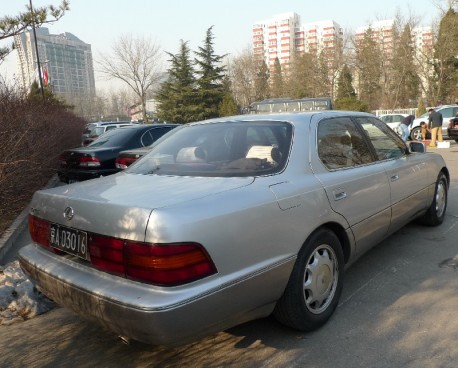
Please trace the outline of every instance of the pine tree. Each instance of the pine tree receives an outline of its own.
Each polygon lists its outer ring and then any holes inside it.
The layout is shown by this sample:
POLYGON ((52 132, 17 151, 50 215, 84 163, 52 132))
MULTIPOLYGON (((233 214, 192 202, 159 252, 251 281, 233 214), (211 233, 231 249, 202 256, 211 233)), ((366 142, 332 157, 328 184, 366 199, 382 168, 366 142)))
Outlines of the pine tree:
POLYGON ((356 94, 355 90, 353 86, 353 79, 349 68, 345 63, 339 76, 338 81, 336 100, 344 98, 356 98, 356 94))
POLYGON ((313 86, 312 82, 313 78, 313 56, 308 53, 301 55, 296 55, 293 59, 291 70, 287 83, 286 82, 285 92, 289 97, 298 99, 299 98, 304 98, 313 97, 313 86))
POLYGON ((274 65, 274 69, 272 77, 271 96, 275 98, 286 97, 284 94, 283 89, 283 79, 281 67, 278 57, 275 60, 274 65))
POLYGON ((222 101, 219 106, 219 116, 227 116, 238 115, 240 112, 240 110, 231 91, 231 82, 228 75, 224 77, 223 84, 224 96, 222 101))
POLYGON ((185 123, 199 120, 200 115, 198 112, 196 105, 197 100, 196 85, 194 74, 193 64, 190 58, 190 50, 186 42, 181 41, 180 52, 175 55, 167 53, 170 57, 171 66, 168 70, 168 80, 162 83, 155 97, 158 102, 158 118, 164 121, 176 123, 185 123))
POLYGON ((458 14, 450 7, 440 22, 437 42, 434 48, 434 61, 435 83, 432 88, 433 92, 432 101, 434 105, 442 103, 455 103, 458 99, 458 14))
POLYGON ((198 120, 202 120, 217 117, 219 116, 219 106, 223 100, 224 94, 223 81, 225 77, 226 67, 221 65, 222 59, 227 55, 216 55, 214 49, 214 37, 212 31, 213 25, 207 31, 203 46, 198 48, 199 51, 195 52, 196 56, 195 63, 198 67, 196 71, 197 78, 198 94, 198 115, 197 113, 198 120))
POLYGON ((235 101, 231 93, 226 93, 224 96, 222 101, 219 107, 219 115, 222 116, 230 116, 239 114, 239 110, 235 101))
POLYGON ((353 79, 350 70, 346 64, 342 67, 342 70, 338 79, 337 91, 337 95, 334 104, 334 108, 339 110, 362 111, 368 111, 368 105, 358 100, 356 93, 353 87, 353 79))
POLYGON ((379 108, 381 100, 381 87, 382 65, 383 56, 381 51, 374 39, 373 31, 370 27, 365 33, 361 43, 357 45, 356 52, 356 63, 358 70, 358 75, 359 93, 360 99, 368 105, 370 110, 374 110, 379 108))
MULTIPOLYGON (((15 36, 29 29, 33 26, 37 28, 45 24, 51 24, 60 19, 69 9, 69 0, 62 0, 61 4, 57 7, 53 5, 49 5, 31 8, 31 5, 26 5, 26 11, 20 13, 16 16, 4 16, 0 17, 0 40, 15 36)), ((4 59, 12 50, 10 47, 0 47, 0 63, 2 63, 4 59)))
POLYGON ((412 102, 417 100, 420 90, 420 81, 416 69, 414 45, 412 43, 412 34, 410 24, 403 25, 400 32, 393 26, 394 35, 393 38, 393 54, 392 58, 385 58, 384 72, 385 78, 383 106, 392 109, 411 106, 412 102))
POLYGON ((30 91, 28 95, 28 99, 34 101, 38 103, 44 102, 51 105, 59 106, 63 107, 67 109, 72 109, 74 106, 69 105, 64 101, 55 96, 48 86, 45 86, 43 90, 44 98, 43 102, 43 96, 37 82, 33 81, 30 91))
POLYGON ((267 66, 264 60, 258 62, 258 69, 256 73, 256 77, 254 82, 255 88, 255 101, 260 101, 266 99, 270 97, 269 76, 269 71, 267 66))

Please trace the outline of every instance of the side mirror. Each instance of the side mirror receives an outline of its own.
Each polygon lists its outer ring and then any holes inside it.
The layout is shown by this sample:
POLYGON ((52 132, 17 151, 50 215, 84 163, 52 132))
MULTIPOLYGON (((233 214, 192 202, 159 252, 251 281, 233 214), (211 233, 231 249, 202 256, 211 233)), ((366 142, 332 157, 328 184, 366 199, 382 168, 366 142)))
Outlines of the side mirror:
POLYGON ((409 150, 409 152, 414 153, 412 152, 421 153, 425 153, 426 151, 426 147, 425 143, 416 141, 407 142, 407 143, 409 150))

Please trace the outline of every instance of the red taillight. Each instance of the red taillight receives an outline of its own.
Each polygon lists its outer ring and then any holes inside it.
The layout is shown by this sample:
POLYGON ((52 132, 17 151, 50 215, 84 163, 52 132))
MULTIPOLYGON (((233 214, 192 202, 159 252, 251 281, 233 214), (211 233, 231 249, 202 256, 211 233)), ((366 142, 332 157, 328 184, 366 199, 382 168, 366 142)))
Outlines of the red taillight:
POLYGON ((89 156, 84 156, 86 157, 80 157, 79 160, 79 166, 84 167, 97 167, 101 166, 100 160, 98 158, 89 156))
POLYGON ((91 262, 98 269, 134 280, 165 286, 184 284, 216 273, 216 269, 209 256, 201 245, 197 243, 185 243, 157 244, 139 243, 97 235, 92 235, 89 240, 89 250, 91 262))
POLYGON ((125 275, 124 266, 124 258, 123 254, 124 248, 124 241, 119 239, 112 238, 98 235, 92 235, 88 240, 90 258, 93 265, 100 269, 123 276, 125 275))
POLYGON ((50 223, 33 215, 29 214, 28 221, 29 232, 32 240, 36 243, 44 247, 51 248, 49 244, 50 223))
POLYGON ((125 169, 138 159, 134 158, 128 158, 122 157, 124 158, 117 158, 116 161, 116 167, 120 169, 125 169))
MULTIPOLYGON (((186 243, 154 244, 134 242, 95 234, 90 234, 88 241, 88 246, 91 263, 98 269, 134 280, 164 286, 172 286, 185 284, 216 273, 216 269, 210 257, 201 244, 192 242, 186 243)), ((38 244, 60 254, 60 251, 50 246, 49 240, 50 236, 50 223, 35 216, 29 214, 29 229, 32 240, 38 244)))
POLYGON ((178 243, 163 245, 154 245, 148 244, 127 242, 125 255, 126 273, 126 277, 136 280, 144 281, 160 285, 175 285, 187 283, 210 275, 216 273, 216 269, 209 256, 201 245, 196 243, 178 243))

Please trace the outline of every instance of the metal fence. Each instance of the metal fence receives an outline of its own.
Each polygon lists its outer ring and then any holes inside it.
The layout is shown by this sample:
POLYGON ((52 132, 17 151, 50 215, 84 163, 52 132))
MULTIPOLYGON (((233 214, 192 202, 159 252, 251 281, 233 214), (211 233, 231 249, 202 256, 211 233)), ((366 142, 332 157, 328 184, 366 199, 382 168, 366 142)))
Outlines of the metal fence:
POLYGON ((416 112, 417 108, 405 108, 405 109, 381 110, 377 110, 373 113, 377 116, 388 114, 405 114, 412 115, 416 116, 416 112))

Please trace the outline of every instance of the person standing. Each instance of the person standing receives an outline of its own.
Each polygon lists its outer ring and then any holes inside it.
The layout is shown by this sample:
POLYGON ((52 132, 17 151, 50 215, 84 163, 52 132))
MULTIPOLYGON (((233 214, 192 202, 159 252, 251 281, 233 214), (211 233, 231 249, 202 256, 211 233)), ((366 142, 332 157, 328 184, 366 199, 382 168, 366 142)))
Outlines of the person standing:
POLYGON ((429 109, 428 112, 429 112, 429 116, 428 120, 429 124, 429 127, 431 131, 431 141, 429 145, 427 146, 432 147, 436 147, 436 137, 439 142, 443 142, 442 131, 442 127, 443 119, 442 114, 438 112, 433 109, 429 109))
POLYGON ((410 134, 410 130, 409 128, 413 121, 414 121, 415 117, 414 115, 409 115, 405 117, 404 117, 400 125, 402 132, 402 139, 405 143, 406 142, 410 134))

